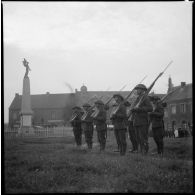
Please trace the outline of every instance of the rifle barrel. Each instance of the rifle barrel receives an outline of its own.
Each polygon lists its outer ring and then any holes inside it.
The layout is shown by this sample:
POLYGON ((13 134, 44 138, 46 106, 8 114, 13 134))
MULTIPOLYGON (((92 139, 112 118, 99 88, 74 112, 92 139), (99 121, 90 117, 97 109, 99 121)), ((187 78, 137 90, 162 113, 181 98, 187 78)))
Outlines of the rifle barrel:
POLYGON ((162 102, 170 95, 178 89, 176 89, 171 91, 167 94, 168 95, 163 96, 160 101, 162 102))
POLYGON ((147 76, 147 74, 141 81, 140 83, 142 83, 145 79, 147 76))
POLYGON ((164 73, 166 70, 170 65, 173 61, 169 62, 169 63, 163 71, 162 73, 164 73))
POLYGON ((119 91, 122 91, 127 85, 127 84, 123 86, 119 91))

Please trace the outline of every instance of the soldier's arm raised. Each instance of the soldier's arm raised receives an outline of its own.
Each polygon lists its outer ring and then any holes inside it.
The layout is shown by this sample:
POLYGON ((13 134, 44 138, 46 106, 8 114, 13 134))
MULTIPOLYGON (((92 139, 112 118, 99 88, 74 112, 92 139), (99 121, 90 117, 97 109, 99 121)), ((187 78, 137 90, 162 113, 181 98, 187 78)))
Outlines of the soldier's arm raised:
POLYGON ((162 106, 158 106, 158 108, 154 111, 150 113, 150 115, 159 117, 163 117, 164 115, 164 110, 162 106))

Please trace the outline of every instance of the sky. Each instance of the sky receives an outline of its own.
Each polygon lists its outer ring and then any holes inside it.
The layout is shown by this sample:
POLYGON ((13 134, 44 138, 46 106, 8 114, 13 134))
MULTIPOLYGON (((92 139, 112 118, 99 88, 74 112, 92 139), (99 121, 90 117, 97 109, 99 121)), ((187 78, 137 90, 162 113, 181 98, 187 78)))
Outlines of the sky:
POLYGON ((8 122, 8 109, 16 93, 22 94, 22 86, 25 69, 22 62, 25 57, 31 69, 29 73, 31 94, 60 93, 68 93, 72 90, 79 89, 84 83, 89 91, 104 91, 108 89, 112 91, 116 91, 126 85, 125 91, 131 90, 137 84, 147 75, 143 83, 148 87, 159 74, 167 65, 172 60, 173 62, 162 76, 158 80, 152 90, 156 93, 167 93, 168 79, 170 75, 175 86, 179 85, 183 81, 187 83, 192 83, 192 2, 21 2, 3 2, 3 33, 4 55, 4 112, 5 122, 8 122))

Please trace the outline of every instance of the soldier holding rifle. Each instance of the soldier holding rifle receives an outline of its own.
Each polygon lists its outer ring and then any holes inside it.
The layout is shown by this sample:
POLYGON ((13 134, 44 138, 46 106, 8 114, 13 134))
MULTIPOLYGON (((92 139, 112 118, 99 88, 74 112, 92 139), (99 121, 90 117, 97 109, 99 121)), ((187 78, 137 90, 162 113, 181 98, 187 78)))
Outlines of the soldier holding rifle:
MULTIPOLYGON (((127 122, 127 127, 129 134, 129 138, 132 144, 132 149, 128 152, 137 153, 138 151, 138 141, 136 137, 135 128, 133 127, 133 123, 132 116, 127 122)), ((131 113, 132 115, 131 111, 131 107, 132 109, 134 105, 137 98, 136 96, 133 101, 130 105, 128 105, 129 108, 127 110, 127 115, 128 117, 131 113)), ((132 96, 132 94, 135 95, 136 89, 135 91, 135 87, 131 92, 125 99, 127 99, 127 98, 132 96)), ((147 76, 145 76, 141 81, 140 83, 144 81, 147 76)))
POLYGON ((101 100, 97 100, 95 103, 95 104, 97 110, 92 114, 93 120, 94 118, 94 123, 96 126, 97 135, 98 141, 100 145, 100 152, 104 151, 105 150, 106 142, 107 125, 106 122, 106 112, 104 108, 104 104, 101 100))
MULTIPOLYGON (((152 106, 148 97, 145 97, 144 101, 141 103, 139 107, 135 107, 131 110, 132 114, 132 116, 133 128, 135 129, 136 139, 136 144, 137 144, 135 149, 137 150, 138 144, 140 144, 140 148, 142 153, 147 153, 149 149, 148 142, 148 131, 149 125, 148 116, 148 112, 151 112, 152 110, 152 106)), ((143 94, 147 91, 147 90, 146 86, 142 84, 138 84, 135 88, 137 91, 138 98, 136 99, 136 103, 138 103, 143 94)))
POLYGON ((119 94, 114 94, 113 97, 115 100, 117 105, 116 110, 115 109, 111 115, 111 119, 113 122, 114 127, 116 132, 116 140, 118 140, 119 144, 120 155, 122 156, 125 155, 126 151, 126 145, 127 147, 126 138, 126 130, 127 132, 126 123, 127 118, 126 111, 126 106, 124 104, 124 98, 119 94))
POLYGON ((82 117, 81 118, 81 122, 82 120, 81 126, 84 132, 85 138, 86 144, 87 142, 88 149, 90 149, 91 151, 93 142, 92 140, 93 138, 93 133, 94 129, 93 124, 93 117, 92 119, 91 115, 93 111, 93 108, 92 110, 90 104, 86 103, 84 104, 83 105, 84 113, 82 117))
POLYGON ((73 131, 76 143, 78 147, 80 147, 82 143, 82 134, 81 121, 81 117, 83 113, 81 108, 77 106, 76 106, 72 108, 73 110, 73 114, 71 119, 70 122, 73 128, 73 131))
POLYGON ((138 84, 136 88, 137 88, 138 100, 135 104, 135 105, 131 111, 134 113, 133 124, 135 128, 138 140, 139 138, 140 140, 141 151, 147 153, 149 148, 148 143, 148 127, 149 129, 148 122, 148 117, 147 113, 152 111, 152 106, 149 100, 148 95, 155 83, 163 74, 168 67, 172 62, 172 60, 166 67, 163 72, 160 73, 157 77, 152 83, 149 87, 148 89, 142 84, 138 84))
MULTIPOLYGON (((117 130, 114 125, 114 133, 116 140, 117 145, 117 149, 113 151, 116 152, 120 152, 119 142, 119 138, 117 132, 116 132, 117 130)), ((112 118, 112 116, 110 119, 113 125, 116 123, 116 118, 112 118)), ((111 113, 115 110, 118 105, 116 103, 111 106, 113 106, 112 110, 113 109, 111 112, 111 113)))
POLYGON ((164 112, 164 107, 168 106, 167 105, 166 102, 163 102, 166 98, 177 90, 176 88, 175 90, 174 90, 170 92, 162 98, 161 99, 157 96, 151 96, 150 99, 153 105, 153 112, 149 113, 150 121, 152 125, 152 129, 153 135, 154 140, 157 146, 157 152, 161 157, 163 154, 163 150, 164 146, 163 142, 163 138, 165 135, 164 120, 163 122, 164 112))
POLYGON ((132 116, 130 120, 128 120, 127 125, 128 130, 129 134, 129 138, 132 144, 132 149, 128 152, 134 153, 138 153, 138 140, 136 135, 135 128, 133 126, 133 122, 132 118, 133 120, 132 116))
POLYGON ((153 137, 155 142, 157 146, 157 151, 160 156, 164 155, 163 154, 163 145, 164 127, 164 123, 163 119, 164 115, 164 110, 163 105, 158 96, 152 96, 150 98, 153 104, 153 111, 149 113, 150 119, 150 123, 151 121, 152 127, 153 137))

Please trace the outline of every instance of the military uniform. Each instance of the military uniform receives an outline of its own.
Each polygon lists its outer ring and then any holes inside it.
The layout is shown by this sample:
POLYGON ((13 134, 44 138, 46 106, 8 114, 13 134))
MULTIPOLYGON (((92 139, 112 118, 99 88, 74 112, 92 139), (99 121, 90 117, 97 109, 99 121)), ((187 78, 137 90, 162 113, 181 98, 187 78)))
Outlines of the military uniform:
MULTIPOLYGON (((149 149, 148 140, 148 130, 149 126, 148 113, 152 111, 152 106, 148 97, 147 96, 141 104, 140 104, 138 108, 134 108, 132 109, 133 115, 133 125, 135 129, 137 141, 140 144, 141 152, 143 152, 147 153, 149 149)), ((147 89, 143 84, 139 84, 135 89, 141 89, 146 91, 147 89)), ((136 99, 136 103, 138 103, 142 95, 141 95, 136 99)))
POLYGON ((81 118, 82 121, 81 126, 84 132, 85 138, 85 140, 87 144, 89 149, 92 149, 93 139, 93 133, 94 129, 93 122, 93 117, 92 119, 91 115, 93 111, 91 109, 89 112, 85 109, 88 107, 88 108, 92 107, 90 105, 86 103, 86 104, 83 105, 83 107, 85 111, 82 117, 81 118), (85 118, 84 117, 87 112, 87 114, 85 118))
POLYGON ((151 97, 151 100, 155 102, 154 104, 155 104, 153 111, 154 112, 149 113, 150 119, 152 126, 153 137, 155 142, 157 146, 157 150, 158 154, 163 154, 163 145, 164 127, 164 123, 163 119, 164 115, 164 110, 163 105, 159 102, 156 101, 161 100, 156 96, 153 97, 151 97))
MULTIPOLYGON (((116 140, 117 146, 117 150, 113 151, 116 152, 120 152, 119 143, 119 138, 117 132, 116 133, 117 130, 114 125, 116 122, 116 118, 112 118, 112 115, 110 119, 114 127, 114 133, 116 140)), ((117 105, 118 104, 113 104, 113 110, 115 110, 117 105)))
POLYGON ((128 121, 128 126, 129 138, 132 144, 132 150, 129 152, 137 152, 138 150, 138 141, 136 137, 135 127, 134 129, 133 125, 133 121, 131 120, 132 121, 128 121))
POLYGON ((127 129, 126 125, 127 119, 126 110, 126 106, 124 105, 123 98, 120 94, 115 94, 113 97, 115 98, 116 97, 120 99, 121 103, 119 103, 115 102, 119 105, 116 107, 117 111, 113 111, 112 116, 111 114, 111 119, 113 122, 114 127, 116 131, 116 140, 118 140, 120 152, 120 155, 125 155, 126 151, 127 144, 126 141, 126 133, 127 129))
POLYGON ((82 142, 82 135, 81 120, 81 114, 82 116, 81 108, 77 106, 76 106, 74 107, 73 108, 73 113, 72 117, 71 124, 73 128, 74 137, 76 142, 77 146, 81 146, 82 142))
POLYGON ((100 144, 100 151, 104 151, 105 150, 106 142, 107 129, 106 118, 106 112, 104 108, 104 103, 100 100, 99 100, 95 102, 95 104, 97 107, 97 111, 92 114, 92 116, 94 119, 94 123, 96 126, 97 135, 98 141, 100 144), (100 109, 99 107, 100 105, 100 109))
MULTIPOLYGON (((128 120, 127 123, 127 127, 129 135, 129 138, 132 144, 132 149, 128 152, 136 152, 138 149, 138 145, 136 137, 135 130, 133 126, 133 122, 132 120, 128 120)), ((130 107, 131 105, 129 102, 125 102, 125 106, 130 107)), ((127 108, 127 116, 130 115, 130 108, 127 108)))

